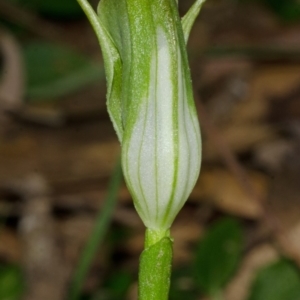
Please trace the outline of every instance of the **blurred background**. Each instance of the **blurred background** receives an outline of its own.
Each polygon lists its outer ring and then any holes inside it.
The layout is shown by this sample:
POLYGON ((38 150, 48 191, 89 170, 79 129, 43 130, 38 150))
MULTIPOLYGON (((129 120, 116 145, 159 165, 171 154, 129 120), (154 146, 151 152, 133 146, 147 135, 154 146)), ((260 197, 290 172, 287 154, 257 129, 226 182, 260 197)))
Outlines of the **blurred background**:
MULTIPOLYGON (((74 299, 99 300, 136 299, 138 262, 144 240, 144 228, 134 209, 130 196, 120 177, 118 162, 120 147, 105 108, 105 78, 100 49, 92 29, 75 0, 0 0, 0 300, 55 300, 74 299)), ((188 45, 188 49, 195 95, 203 136, 203 163, 200 178, 189 200, 176 219, 171 232, 174 239, 174 260, 170 299, 187 300, 300 300, 300 294, 300 71, 300 1, 293 0, 207 0, 194 27, 188 45)), ((179 0, 180 15, 184 14, 194 1, 179 0)))

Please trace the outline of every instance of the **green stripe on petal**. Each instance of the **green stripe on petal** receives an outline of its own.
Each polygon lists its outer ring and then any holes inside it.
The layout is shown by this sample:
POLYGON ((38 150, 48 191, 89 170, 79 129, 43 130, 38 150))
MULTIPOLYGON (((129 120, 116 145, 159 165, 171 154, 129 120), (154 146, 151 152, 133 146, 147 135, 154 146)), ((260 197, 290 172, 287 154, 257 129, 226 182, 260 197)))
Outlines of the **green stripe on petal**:
POLYGON ((185 43, 191 27, 202 4, 198 0, 181 22, 176 0, 101 0, 98 7, 98 18, 93 13, 90 19, 93 24, 101 45, 108 75, 108 105, 112 119, 122 145, 122 163, 125 180, 133 198, 135 206, 145 225, 149 228, 155 230, 168 230, 177 214, 187 199, 198 177, 201 159, 201 146, 199 126, 194 102, 188 61, 185 43))
MULTIPOLYGON (((152 37, 152 56, 147 70, 150 75, 146 84, 147 90, 139 100, 136 120, 129 129, 125 127, 125 133, 122 147, 123 167, 125 177, 130 190, 134 192, 134 201, 138 211, 146 226, 152 229, 165 229, 169 228, 175 217, 183 205, 192 189, 199 174, 201 150, 199 127, 192 96, 192 90, 182 29, 175 2, 153 0, 147 2, 151 6, 152 20, 151 24, 156 25, 155 31, 152 37)), ((139 45, 143 50, 143 41, 139 40, 139 45)), ((132 63, 135 64, 133 56, 132 63)))

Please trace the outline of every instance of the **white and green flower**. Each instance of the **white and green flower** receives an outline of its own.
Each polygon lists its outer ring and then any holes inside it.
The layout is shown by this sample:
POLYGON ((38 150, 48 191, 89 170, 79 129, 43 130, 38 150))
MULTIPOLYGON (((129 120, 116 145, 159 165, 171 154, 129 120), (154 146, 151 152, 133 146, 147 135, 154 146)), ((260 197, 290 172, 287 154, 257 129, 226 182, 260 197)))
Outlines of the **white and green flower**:
POLYGON ((201 159, 201 144, 198 120, 194 103, 185 42, 186 43, 191 28, 204 0, 197 0, 185 17, 180 21, 176 0, 100 0, 97 15, 85 0, 78 0, 89 18, 97 34, 102 49, 106 71, 108 89, 107 96, 108 110, 122 147, 122 163, 125 180, 133 198, 136 209, 147 228, 160 231, 168 230, 177 214, 187 199, 198 178, 201 159))

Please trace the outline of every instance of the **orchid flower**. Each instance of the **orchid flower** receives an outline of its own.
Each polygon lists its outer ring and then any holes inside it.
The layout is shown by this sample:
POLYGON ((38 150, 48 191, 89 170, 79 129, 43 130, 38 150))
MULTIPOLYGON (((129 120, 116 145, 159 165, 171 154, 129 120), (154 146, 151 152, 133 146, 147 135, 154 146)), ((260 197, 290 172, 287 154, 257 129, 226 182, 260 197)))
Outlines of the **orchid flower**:
POLYGON ((78 0, 89 19, 95 31, 102 49, 107 81, 107 103, 108 111, 122 148, 122 167, 126 183, 133 199, 136 210, 147 228, 148 243, 145 244, 150 247, 165 237, 169 237, 169 230, 173 221, 190 194, 198 178, 201 160, 201 140, 198 119, 195 107, 186 47, 186 43, 193 24, 205 0, 197 0, 184 17, 180 19, 176 0, 100 0, 96 14, 86 0, 78 0))

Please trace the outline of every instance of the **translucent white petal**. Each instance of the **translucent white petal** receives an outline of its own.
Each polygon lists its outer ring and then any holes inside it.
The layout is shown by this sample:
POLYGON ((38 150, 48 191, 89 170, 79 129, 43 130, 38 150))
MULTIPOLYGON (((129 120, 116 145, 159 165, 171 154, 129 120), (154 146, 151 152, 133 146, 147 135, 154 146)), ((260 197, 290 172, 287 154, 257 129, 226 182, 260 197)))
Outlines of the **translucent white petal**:
POLYGON ((124 141, 122 154, 124 172, 127 183, 132 193, 137 210, 146 226, 152 229, 166 229, 170 227, 175 217, 190 193, 199 174, 200 162, 200 137, 198 121, 194 111, 189 107, 185 85, 186 80, 183 74, 181 55, 178 47, 177 71, 172 65, 169 42, 166 35, 162 29, 158 28, 157 35, 157 48, 153 55, 148 93, 140 106, 137 121, 133 128, 129 141, 124 141))

